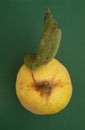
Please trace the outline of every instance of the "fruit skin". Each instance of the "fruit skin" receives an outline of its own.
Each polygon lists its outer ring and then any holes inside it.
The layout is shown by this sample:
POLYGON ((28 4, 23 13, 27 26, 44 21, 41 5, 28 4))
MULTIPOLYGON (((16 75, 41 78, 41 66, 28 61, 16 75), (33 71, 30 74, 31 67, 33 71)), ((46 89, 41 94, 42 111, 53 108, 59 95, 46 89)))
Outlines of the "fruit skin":
POLYGON ((43 65, 36 70, 33 70, 33 75, 32 75, 32 70, 29 68, 24 64, 21 67, 18 73, 16 81, 16 93, 18 97, 19 100, 23 106, 25 108, 33 113, 38 114, 44 114, 42 115, 49 114, 53 114, 58 112, 65 108, 69 102, 72 94, 72 85, 70 77, 68 72, 66 68, 57 60, 53 58, 47 65, 43 65), (52 86, 51 91, 49 94, 46 92, 45 91, 41 92, 43 90, 39 89, 41 90, 36 89, 35 84, 35 82, 33 78, 33 76, 34 75, 35 80, 38 82, 48 81, 50 82, 52 86), (54 84, 56 85, 53 85, 54 84))

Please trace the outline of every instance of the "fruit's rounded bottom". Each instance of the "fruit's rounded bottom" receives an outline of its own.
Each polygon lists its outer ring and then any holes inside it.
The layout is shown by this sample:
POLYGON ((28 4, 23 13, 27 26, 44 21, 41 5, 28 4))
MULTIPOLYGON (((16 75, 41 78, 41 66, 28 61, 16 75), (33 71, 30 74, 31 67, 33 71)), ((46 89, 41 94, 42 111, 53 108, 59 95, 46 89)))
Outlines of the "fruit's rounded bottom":
POLYGON ((71 98, 72 92, 72 85, 69 74, 67 70, 58 60, 54 59, 52 59, 52 61, 47 64, 40 67, 36 70, 33 71, 24 64, 25 65, 22 65, 18 73, 16 83, 16 93, 19 100, 23 107, 28 110, 32 112, 32 113, 45 115, 46 114, 52 114, 57 113, 66 107, 69 102, 71 98), (37 83, 45 82, 49 82, 51 85, 51 89, 50 93, 49 93, 43 89, 39 88, 35 85, 37 81, 37 83))

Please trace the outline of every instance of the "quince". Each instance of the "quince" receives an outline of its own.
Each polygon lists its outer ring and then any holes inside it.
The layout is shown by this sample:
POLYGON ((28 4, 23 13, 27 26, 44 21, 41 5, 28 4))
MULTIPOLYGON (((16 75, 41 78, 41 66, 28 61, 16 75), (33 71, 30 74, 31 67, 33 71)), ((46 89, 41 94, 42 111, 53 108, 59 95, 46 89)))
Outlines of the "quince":
POLYGON ((37 114, 51 114, 56 113, 60 111, 66 107, 70 100, 72 93, 72 86, 69 74, 65 67, 57 60, 53 58, 47 65, 43 65, 38 68, 38 69, 33 71, 24 64, 25 65, 22 65, 19 71, 17 76, 16 87, 16 92, 19 100, 24 107, 25 108, 30 111, 37 114))
POLYGON ((48 9, 47 8, 46 13, 44 20, 45 24, 44 25, 44 29, 41 38, 39 49, 37 54, 30 54, 26 55, 24 59, 24 63, 21 67, 18 73, 16 81, 16 93, 19 100, 23 106, 23 107, 32 112, 38 114, 51 114, 56 113, 60 111, 66 107, 69 102, 71 98, 72 92, 72 85, 70 77, 68 72, 66 68, 57 60, 54 57, 56 54, 59 47, 59 45, 61 37, 61 30, 58 26, 50 11, 50 9, 48 9))

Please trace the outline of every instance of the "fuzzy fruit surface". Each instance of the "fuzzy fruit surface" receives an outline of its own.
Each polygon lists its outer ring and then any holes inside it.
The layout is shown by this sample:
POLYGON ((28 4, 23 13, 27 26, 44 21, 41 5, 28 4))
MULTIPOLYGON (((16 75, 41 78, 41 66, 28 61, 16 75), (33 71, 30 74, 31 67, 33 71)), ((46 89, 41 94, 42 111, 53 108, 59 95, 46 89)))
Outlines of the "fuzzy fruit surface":
POLYGON ((25 108, 33 113, 38 114, 51 114, 56 113, 60 111, 66 107, 70 100, 72 93, 72 86, 69 74, 66 68, 57 60, 53 58, 47 65, 43 65, 38 68, 37 70, 33 70, 33 71, 24 64, 21 67, 18 73, 16 83, 16 93, 18 97, 19 100, 23 106, 25 108))

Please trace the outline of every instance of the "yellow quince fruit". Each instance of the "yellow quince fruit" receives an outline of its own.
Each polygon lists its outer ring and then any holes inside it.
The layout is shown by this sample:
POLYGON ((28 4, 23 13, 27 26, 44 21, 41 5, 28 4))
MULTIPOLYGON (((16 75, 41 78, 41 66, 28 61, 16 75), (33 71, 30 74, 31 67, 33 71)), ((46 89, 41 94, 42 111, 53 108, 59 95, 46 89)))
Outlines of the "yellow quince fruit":
POLYGON ((16 87, 16 92, 19 99, 21 103, 24 107, 25 108, 30 111, 37 114, 51 114, 56 113, 60 111, 64 108, 65 108, 68 103, 69 103, 72 93, 72 86, 71 82, 70 77, 67 70, 66 69, 58 60, 54 59, 52 59, 47 65, 43 65, 36 70, 33 71, 24 64, 25 65, 22 65, 19 71, 17 76, 16 87))

